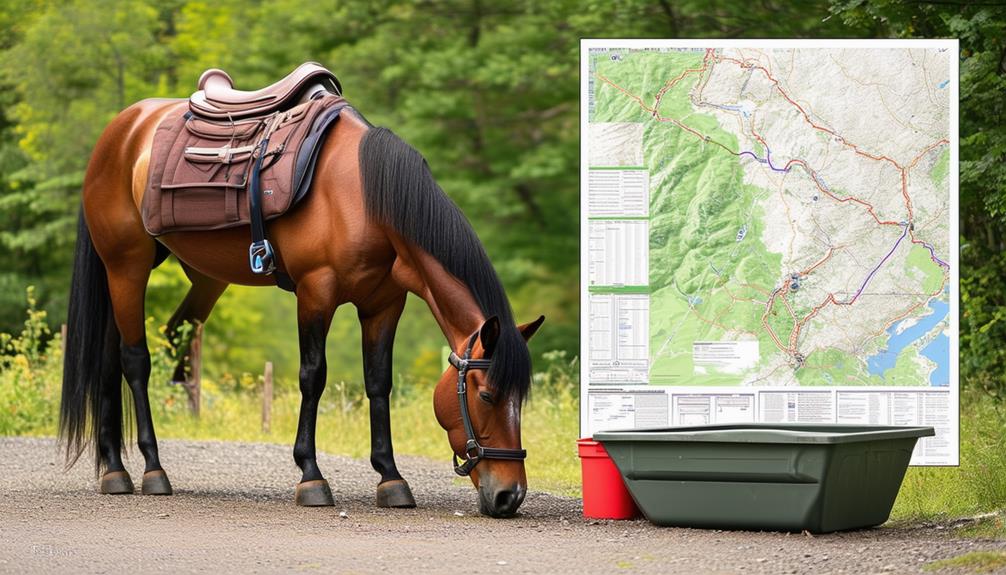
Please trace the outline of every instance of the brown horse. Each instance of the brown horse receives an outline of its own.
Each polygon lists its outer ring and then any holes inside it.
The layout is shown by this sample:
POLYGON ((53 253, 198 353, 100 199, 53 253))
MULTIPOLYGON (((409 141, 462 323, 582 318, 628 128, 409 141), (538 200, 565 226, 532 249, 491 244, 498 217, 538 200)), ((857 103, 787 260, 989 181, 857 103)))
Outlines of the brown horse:
MULTIPOLYGON (((325 340, 335 308, 347 302, 356 306, 361 325, 365 388, 370 405, 371 463, 380 476, 376 504, 388 507, 414 507, 413 495, 395 466, 390 429, 389 398, 392 385, 392 346, 408 291, 425 300, 453 350, 452 365, 438 383, 434 397, 435 413, 460 464, 456 471, 469 475, 477 488, 482 512, 494 516, 512 516, 524 499, 526 482, 520 434, 520 410, 532 380, 528 341, 544 320, 516 326, 503 287, 468 221, 435 182, 421 155, 386 129, 372 127, 359 113, 349 111, 333 126, 321 150, 310 194, 287 213, 269 222, 269 234, 284 270, 296 284, 302 402, 293 456, 303 473, 295 498, 300 505, 333 505, 332 494, 316 463, 315 432, 318 404, 326 383, 325 340)), ((155 128, 166 115, 180 113, 184 100, 143 100, 120 113, 107 127, 95 147, 85 177, 69 311, 60 428, 71 465, 92 442, 103 493, 133 493, 132 481, 122 465, 121 381, 124 376, 135 405, 138 444, 146 462, 142 493, 169 494, 173 491, 160 463, 147 391, 151 362, 144 331, 144 295, 150 273, 171 252, 177 257, 193 285, 170 322, 205 321, 228 284, 273 285, 272 278, 251 273, 247 263, 248 229, 242 228, 205 232, 176 232, 153 238, 145 230, 140 211, 155 128)))

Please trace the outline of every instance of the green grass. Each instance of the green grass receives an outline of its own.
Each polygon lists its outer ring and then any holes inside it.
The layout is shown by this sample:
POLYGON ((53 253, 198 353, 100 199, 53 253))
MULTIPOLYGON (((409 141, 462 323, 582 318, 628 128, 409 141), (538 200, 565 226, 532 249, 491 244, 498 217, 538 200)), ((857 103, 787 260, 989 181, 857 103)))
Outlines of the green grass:
MULTIPOLYGON (((225 390, 213 380, 203 380, 202 417, 196 418, 189 413, 183 390, 177 387, 152 390, 153 415, 159 438, 269 442, 293 446, 300 403, 300 392, 284 391, 274 397, 270 432, 261 431, 261 395, 255 391, 225 390)), ((526 467, 530 488, 569 495, 578 495, 579 467, 575 446, 578 430, 578 408, 575 394, 570 390, 562 391, 550 390, 532 395, 522 413, 522 441, 529 454, 526 467)), ((17 370, 6 370, 0 373, 0 435, 54 435, 59 395, 55 373, 29 372, 26 365, 17 370), (19 394, 35 412, 30 414, 21 408, 19 394), (30 386, 34 393, 22 393, 30 386)), ((451 474, 450 449, 446 435, 433 416, 433 383, 402 383, 392 397, 392 435, 396 453, 416 455, 442 460, 445 474, 451 474)), ((344 382, 329 383, 319 409, 317 428, 317 446, 322 452, 369 458, 370 438, 367 399, 355 387, 344 382)))
POLYGON ((1006 540, 1006 512, 998 512, 980 518, 974 521, 969 521, 955 529, 955 534, 962 537, 982 539, 1001 539, 1006 540))
POLYGON ((964 517, 1006 509, 1006 449, 1006 406, 996 405, 989 397, 964 397, 961 412, 961 465, 957 467, 915 467, 908 470, 892 514, 893 520, 943 520, 958 517, 964 517))
MULTIPOLYGON (((158 434, 161 438, 215 439, 268 442, 292 445, 296 431, 300 400, 299 393, 287 392, 274 398, 270 433, 261 432, 261 396, 249 393, 221 393, 211 384, 204 391, 203 415, 197 420, 184 410, 163 408, 155 416, 158 434)), ((530 488, 566 494, 578 494, 579 466, 574 444, 578 430, 578 415, 575 395, 551 392, 536 394, 525 407, 522 416, 522 441, 529 454, 526 467, 530 488)), ((393 395, 392 414, 393 445, 397 454, 419 455, 442 461, 445 474, 451 474, 450 449, 446 434, 436 421, 432 407, 433 387, 428 383, 413 383, 407 391, 393 395)), ((317 428, 317 446, 320 451, 357 457, 370 457, 369 415, 366 398, 350 391, 354 387, 338 381, 329 385, 319 409, 317 428)))
POLYGON ((998 552, 977 551, 968 553, 955 557, 932 562, 923 567, 927 571, 935 571, 945 569, 954 569, 974 573, 990 573, 1006 567, 1006 553, 998 552))

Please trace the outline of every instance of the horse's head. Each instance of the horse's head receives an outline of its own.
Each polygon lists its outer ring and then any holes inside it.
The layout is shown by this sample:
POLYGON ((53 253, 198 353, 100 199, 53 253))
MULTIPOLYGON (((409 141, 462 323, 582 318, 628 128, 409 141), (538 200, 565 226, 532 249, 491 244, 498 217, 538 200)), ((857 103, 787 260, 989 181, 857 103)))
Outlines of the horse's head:
MULTIPOLYGON (((529 382, 492 382, 492 375, 508 371, 492 369, 494 361, 514 361, 504 356, 500 321, 494 316, 484 322, 480 329, 472 335, 463 349, 455 350, 451 357, 451 365, 441 378, 435 391, 434 408, 439 423, 447 431, 449 442, 458 462, 456 470, 460 475, 468 475, 479 492, 481 513, 495 517, 512 516, 525 499, 527 483, 521 446, 520 419, 523 394, 514 390, 526 390, 529 382)), ((545 319, 541 316, 536 321, 516 327, 518 345, 524 346, 523 353, 512 354, 528 365, 517 371, 530 377, 530 357, 525 345, 545 319)))

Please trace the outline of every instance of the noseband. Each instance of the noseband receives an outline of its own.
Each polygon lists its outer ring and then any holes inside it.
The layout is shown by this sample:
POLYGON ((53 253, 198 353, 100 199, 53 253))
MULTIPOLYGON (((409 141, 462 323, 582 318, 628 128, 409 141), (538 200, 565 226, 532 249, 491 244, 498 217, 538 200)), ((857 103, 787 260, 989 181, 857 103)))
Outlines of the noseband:
POLYGON ((459 398, 461 418, 467 438, 465 448, 464 459, 460 462, 456 453, 453 454, 454 470, 459 476, 467 476, 482 459, 494 459, 523 461, 526 457, 526 450, 483 447, 478 443, 470 415, 467 400, 467 385, 466 378, 469 370, 488 370, 492 364, 492 359, 471 359, 472 347, 479 332, 475 332, 469 340, 463 356, 459 357, 453 350, 449 357, 449 363, 458 370, 457 394, 459 398))

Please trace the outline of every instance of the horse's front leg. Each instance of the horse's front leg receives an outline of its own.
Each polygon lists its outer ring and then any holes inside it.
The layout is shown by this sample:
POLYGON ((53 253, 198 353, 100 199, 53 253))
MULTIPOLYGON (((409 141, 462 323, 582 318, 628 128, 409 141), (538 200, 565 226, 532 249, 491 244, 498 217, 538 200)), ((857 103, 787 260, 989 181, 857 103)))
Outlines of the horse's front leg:
POLYGON ((392 387, 392 352, 397 325, 405 304, 405 294, 401 293, 386 305, 373 311, 361 308, 359 314, 361 325, 365 387, 370 406, 371 456, 372 467, 382 476, 376 493, 376 504, 380 507, 414 508, 416 504, 407 482, 400 475, 394 459, 390 422, 390 394, 392 387))
POLYGON ((323 477, 317 464, 315 439, 318 406, 326 384, 327 366, 325 355, 325 342, 335 308, 334 285, 327 281, 311 281, 308 277, 298 285, 298 326, 301 364, 300 371, 300 387, 302 398, 298 427, 294 450, 294 460, 303 472, 302 478, 296 489, 296 504, 303 506, 333 506, 334 502, 329 484, 323 477))

